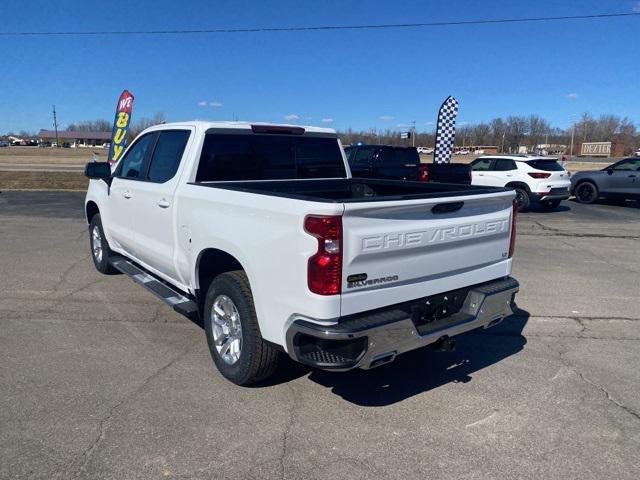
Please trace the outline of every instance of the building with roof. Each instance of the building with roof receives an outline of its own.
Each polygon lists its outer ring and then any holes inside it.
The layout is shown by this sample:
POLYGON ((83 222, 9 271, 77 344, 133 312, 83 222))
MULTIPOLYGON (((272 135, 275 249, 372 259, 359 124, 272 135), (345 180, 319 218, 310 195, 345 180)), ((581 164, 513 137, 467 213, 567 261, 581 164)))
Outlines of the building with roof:
POLYGON ((107 147, 111 138, 111 132, 70 131, 66 130, 59 130, 56 138, 56 132, 52 130, 43 130, 39 132, 38 137, 41 143, 51 145, 55 144, 57 137, 58 146, 68 145, 73 148, 77 147, 81 148, 86 147, 107 147))

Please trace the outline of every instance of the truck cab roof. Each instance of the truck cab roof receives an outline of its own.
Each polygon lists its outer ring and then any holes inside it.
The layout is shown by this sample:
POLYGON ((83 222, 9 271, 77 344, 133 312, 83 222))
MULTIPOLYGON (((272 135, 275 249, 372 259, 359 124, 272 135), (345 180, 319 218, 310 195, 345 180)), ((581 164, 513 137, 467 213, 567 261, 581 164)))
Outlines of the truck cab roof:
POLYGON ((149 131, 159 129, 169 129, 179 127, 194 126, 205 131, 212 129, 222 129, 252 131, 257 127, 269 128, 273 127, 285 133, 287 129, 293 131, 303 129, 301 133, 324 134, 335 137, 336 133, 335 129, 303 125, 282 124, 263 122, 235 121, 218 121, 192 120, 188 121, 167 123, 156 125, 147 129, 149 131))

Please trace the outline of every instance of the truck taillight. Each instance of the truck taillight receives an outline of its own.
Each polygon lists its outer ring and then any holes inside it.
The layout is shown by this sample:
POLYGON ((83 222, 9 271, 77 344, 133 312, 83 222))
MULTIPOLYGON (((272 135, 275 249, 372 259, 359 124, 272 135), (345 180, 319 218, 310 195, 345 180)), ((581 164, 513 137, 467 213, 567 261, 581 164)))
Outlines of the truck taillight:
POLYGON ((318 239, 318 250, 308 261, 308 287, 311 292, 321 295, 332 295, 341 293, 342 271, 342 216, 331 216, 309 215, 304 219, 304 228, 306 232, 318 239))
POLYGON ((516 235, 516 222, 518 209, 518 205, 516 201, 517 200, 513 200, 512 205, 511 222, 510 239, 508 257, 511 258, 514 252, 516 235))
POLYGON ((536 179, 544 179, 549 177, 552 175, 549 173, 544 173, 532 172, 528 172, 528 175, 536 179))
POLYGON ((420 166, 419 164, 418 175, 418 181, 422 181, 426 182, 429 181, 429 176, 428 165, 426 164, 421 164, 420 166))

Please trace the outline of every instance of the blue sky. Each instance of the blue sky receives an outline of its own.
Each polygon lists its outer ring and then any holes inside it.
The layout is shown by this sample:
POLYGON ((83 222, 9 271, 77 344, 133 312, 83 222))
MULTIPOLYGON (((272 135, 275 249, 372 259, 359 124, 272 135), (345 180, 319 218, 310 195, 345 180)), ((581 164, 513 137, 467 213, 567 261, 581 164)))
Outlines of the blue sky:
MULTIPOLYGON (((398 128, 415 120, 418 130, 431 130, 440 103, 450 93, 460 100, 459 123, 473 123, 510 114, 539 114, 562 128, 570 123, 572 115, 587 111, 593 114, 614 113, 640 122, 640 16, 615 19, 406 29, 312 32, 103 37, 0 37, 0 132, 50 128, 52 104, 56 104, 60 124, 100 118, 112 119, 119 92, 126 87, 136 96, 133 119, 162 111, 170 121, 198 119, 239 119, 326 125, 338 128, 398 128)), ((169 0, 111 1, 67 0, 62 2, 5 0, 0 31, 123 30, 267 27, 444 21, 640 11, 639 0, 515 0, 383 1, 287 0, 263 2, 242 0, 222 1, 169 0)))

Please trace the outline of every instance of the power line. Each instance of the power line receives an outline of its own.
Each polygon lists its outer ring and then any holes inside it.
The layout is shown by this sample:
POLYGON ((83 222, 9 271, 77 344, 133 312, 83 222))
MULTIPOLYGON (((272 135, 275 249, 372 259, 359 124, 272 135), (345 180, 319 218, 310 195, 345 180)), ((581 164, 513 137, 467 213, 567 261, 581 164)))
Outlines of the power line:
POLYGON ((403 28, 418 28, 496 24, 577 20, 586 19, 601 19, 640 16, 640 12, 620 13, 562 16, 515 18, 453 21, 418 23, 382 24, 356 25, 333 25, 298 27, 275 27, 241 28, 195 29, 157 30, 101 31, 62 31, 40 32, 34 31, 12 32, 0 32, 0 37, 35 36, 115 36, 138 35, 167 35, 257 33, 344 30, 386 29, 403 28))

